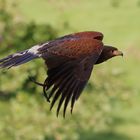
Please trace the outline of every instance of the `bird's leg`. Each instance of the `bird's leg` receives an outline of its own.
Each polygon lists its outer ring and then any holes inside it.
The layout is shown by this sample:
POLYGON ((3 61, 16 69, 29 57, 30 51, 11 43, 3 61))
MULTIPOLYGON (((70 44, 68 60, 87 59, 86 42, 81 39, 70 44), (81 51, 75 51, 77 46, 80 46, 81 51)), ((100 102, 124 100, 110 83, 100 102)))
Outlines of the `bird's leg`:
POLYGON ((28 78, 34 83, 38 85, 43 87, 43 94, 47 100, 49 103, 50 101, 48 95, 47 97, 46 88, 46 84, 45 83, 43 84, 36 81, 31 77, 28 78))
POLYGON ((31 77, 29 76, 30 81, 31 81, 36 84, 43 87, 45 85, 36 81, 31 77))

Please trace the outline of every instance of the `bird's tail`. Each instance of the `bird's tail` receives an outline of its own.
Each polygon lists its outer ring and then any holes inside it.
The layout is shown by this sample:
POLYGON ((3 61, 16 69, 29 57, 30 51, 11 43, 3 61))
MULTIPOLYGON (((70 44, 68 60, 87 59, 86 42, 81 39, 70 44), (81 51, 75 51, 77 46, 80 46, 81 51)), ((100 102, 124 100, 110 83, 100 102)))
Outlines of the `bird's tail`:
POLYGON ((33 53, 29 50, 24 50, 26 51, 22 51, 8 56, 2 59, 0 59, 0 68, 11 68, 11 67, 20 65, 32 60, 33 59, 37 58, 38 56, 33 53))

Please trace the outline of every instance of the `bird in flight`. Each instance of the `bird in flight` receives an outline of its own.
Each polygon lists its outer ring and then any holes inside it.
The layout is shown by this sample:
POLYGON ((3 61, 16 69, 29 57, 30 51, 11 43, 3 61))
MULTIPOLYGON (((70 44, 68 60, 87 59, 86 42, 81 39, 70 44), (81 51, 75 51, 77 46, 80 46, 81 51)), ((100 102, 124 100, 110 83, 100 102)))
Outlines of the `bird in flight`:
POLYGON ((8 56, 0 60, 0 68, 9 68, 21 65, 27 62, 37 58, 43 58, 48 69, 47 72, 47 77, 43 83, 40 83, 32 79, 32 81, 38 85, 43 87, 43 91, 44 95, 48 102, 52 99, 50 107, 50 111, 52 109, 56 101, 59 99, 57 110, 57 117, 59 114, 60 109, 63 103, 64 104, 63 113, 64 118, 65 116, 66 110, 69 102, 71 102, 71 113, 72 113, 75 102, 78 99, 82 92, 90 77, 94 65, 99 64, 113 57, 118 56, 123 56, 123 53, 116 48, 108 45, 104 45, 102 41, 103 39, 103 34, 99 32, 91 31, 86 31, 84 32, 80 32, 67 35, 48 42, 36 45, 28 49, 8 56), (49 94, 46 92, 50 89, 49 94))

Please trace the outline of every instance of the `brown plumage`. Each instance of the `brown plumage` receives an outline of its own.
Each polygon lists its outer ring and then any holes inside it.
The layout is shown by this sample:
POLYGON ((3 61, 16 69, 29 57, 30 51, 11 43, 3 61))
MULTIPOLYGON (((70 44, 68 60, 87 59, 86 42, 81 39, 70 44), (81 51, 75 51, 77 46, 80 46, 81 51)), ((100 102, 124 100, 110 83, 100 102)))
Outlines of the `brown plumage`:
POLYGON ((52 97, 50 109, 52 109, 56 101, 59 99, 57 110, 57 117, 61 107, 64 102, 64 107, 63 114, 64 118, 69 101, 71 100, 71 112, 72 112, 75 102, 81 94, 85 86, 89 79, 94 65, 101 63, 115 56, 123 55, 117 48, 110 46, 104 45, 102 41, 103 39, 103 34, 99 32, 88 31, 86 32, 81 32, 72 34, 50 41, 46 43, 34 46, 27 50, 10 55, 0 60, 0 68, 9 68, 20 65, 29 61, 36 58, 43 58, 48 68, 48 73, 47 71, 48 76, 43 84, 38 82, 34 81, 33 82, 43 87, 44 95, 49 102, 52 97), (46 91, 47 91, 51 89, 49 96, 46 91))

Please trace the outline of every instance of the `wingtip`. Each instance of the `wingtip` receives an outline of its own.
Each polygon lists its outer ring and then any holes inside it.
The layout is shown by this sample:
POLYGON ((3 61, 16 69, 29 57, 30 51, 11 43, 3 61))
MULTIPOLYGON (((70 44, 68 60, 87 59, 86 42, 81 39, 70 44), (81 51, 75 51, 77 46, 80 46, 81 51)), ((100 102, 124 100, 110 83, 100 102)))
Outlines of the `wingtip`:
POLYGON ((73 108, 71 108, 70 113, 71 111, 71 116, 73 112, 73 108))
POLYGON ((53 107, 53 106, 51 104, 50 109, 51 112, 53 107))
POLYGON ((66 113, 64 111, 63 116, 64 120, 65 119, 66 113))
POLYGON ((59 116, 59 112, 56 113, 57 119, 59 116))
POLYGON ((59 108, 57 108, 56 116, 58 117, 59 115, 59 108))

